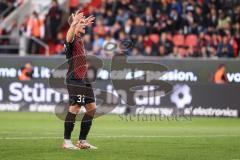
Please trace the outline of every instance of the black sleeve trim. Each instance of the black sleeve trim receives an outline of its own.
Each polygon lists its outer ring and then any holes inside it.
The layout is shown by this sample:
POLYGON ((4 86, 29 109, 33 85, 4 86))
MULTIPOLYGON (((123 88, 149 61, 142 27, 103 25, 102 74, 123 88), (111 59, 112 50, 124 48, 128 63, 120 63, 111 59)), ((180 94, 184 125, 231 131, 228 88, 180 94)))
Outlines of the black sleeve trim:
POLYGON ((70 58, 72 54, 72 50, 74 41, 71 43, 70 43, 66 41, 65 42, 64 46, 65 48, 65 53, 67 58, 70 58))

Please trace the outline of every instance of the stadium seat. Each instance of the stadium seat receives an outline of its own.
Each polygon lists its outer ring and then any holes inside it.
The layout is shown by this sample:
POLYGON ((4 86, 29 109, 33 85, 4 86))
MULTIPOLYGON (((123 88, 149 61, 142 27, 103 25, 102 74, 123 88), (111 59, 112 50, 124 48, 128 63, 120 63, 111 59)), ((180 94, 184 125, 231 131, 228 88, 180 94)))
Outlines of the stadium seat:
POLYGON ((157 34, 151 34, 149 37, 150 40, 154 43, 158 43, 160 39, 159 35, 157 34))
POLYGON ((175 46, 184 46, 185 43, 184 42, 185 39, 183 35, 179 34, 177 34, 173 36, 173 42, 175 46))
POLYGON ((197 46, 198 40, 197 36, 193 34, 189 34, 191 35, 187 35, 185 41, 185 46, 189 47, 193 47, 197 46))

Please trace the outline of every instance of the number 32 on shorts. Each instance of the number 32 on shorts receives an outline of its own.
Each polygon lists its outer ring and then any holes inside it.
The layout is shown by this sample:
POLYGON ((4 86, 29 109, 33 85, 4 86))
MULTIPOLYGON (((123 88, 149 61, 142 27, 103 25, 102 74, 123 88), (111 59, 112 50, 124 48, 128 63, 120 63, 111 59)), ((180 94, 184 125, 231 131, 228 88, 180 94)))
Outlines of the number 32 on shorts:
POLYGON ((77 95, 78 99, 77 97, 77 102, 80 103, 85 103, 85 95, 77 95))

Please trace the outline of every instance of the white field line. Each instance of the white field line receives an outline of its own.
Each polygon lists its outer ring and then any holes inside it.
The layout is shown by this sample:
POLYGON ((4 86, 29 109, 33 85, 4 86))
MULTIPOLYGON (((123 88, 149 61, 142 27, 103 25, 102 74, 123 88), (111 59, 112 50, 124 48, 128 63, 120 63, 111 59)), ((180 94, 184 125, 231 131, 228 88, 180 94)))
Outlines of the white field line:
MULTIPOLYGON (((0 131, 0 138, 2 134, 3 135, 7 135, 5 134, 13 135, 11 134, 24 135, 36 135, 37 132, 19 132, 15 133, 17 132, 4 131, 0 131)), ((62 130, 61 132, 42 132, 41 135, 61 135, 62 134, 62 130)), ((94 136, 96 135, 100 136, 104 136, 106 134, 90 134, 94 136)))
MULTIPOLYGON (((4 136, 5 135, 37 135, 35 134, 43 136, 47 135, 45 136, 50 135, 62 135, 62 131, 58 132, 44 132, 43 130, 41 134, 39 134, 37 133, 41 131, 32 132, 30 131, 19 132, 9 131, 0 131, 0 138, 4 136)), ((91 136, 96 136, 94 135, 99 136, 104 136, 107 134, 103 134, 97 133, 99 134, 91 134, 91 136)))
MULTIPOLYGON (((158 135, 160 136, 154 135, 135 135, 137 136, 131 135, 118 135, 114 136, 108 135, 88 135, 92 138, 213 138, 230 137, 240 137, 240 135, 198 135, 180 136, 172 136, 158 135)), ((41 137, 0 137, 0 140, 26 140, 49 139, 63 139, 63 137, 56 136, 48 137, 43 137, 39 136, 41 137)))
MULTIPOLYGON (((11 134, 24 135, 33 135, 37 133, 38 132, 16 132, 18 133, 14 132, 9 132, 5 131, 7 132, 3 131, 0 131, 0 135, 5 135, 6 134, 13 135, 11 134)), ((59 135, 59 133, 57 132, 42 132, 42 135, 59 135)))

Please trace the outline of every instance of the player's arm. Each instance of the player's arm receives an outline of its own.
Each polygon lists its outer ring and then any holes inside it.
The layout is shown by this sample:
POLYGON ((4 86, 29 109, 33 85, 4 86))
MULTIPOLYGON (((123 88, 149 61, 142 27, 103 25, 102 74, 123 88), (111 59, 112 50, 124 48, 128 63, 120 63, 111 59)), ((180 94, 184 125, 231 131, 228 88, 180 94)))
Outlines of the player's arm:
POLYGON ((80 13, 80 15, 78 11, 76 14, 72 14, 70 18, 69 19, 70 28, 69 29, 67 33, 66 40, 68 43, 72 43, 74 39, 75 31, 77 24, 83 22, 84 20, 84 18, 83 13, 80 13))

